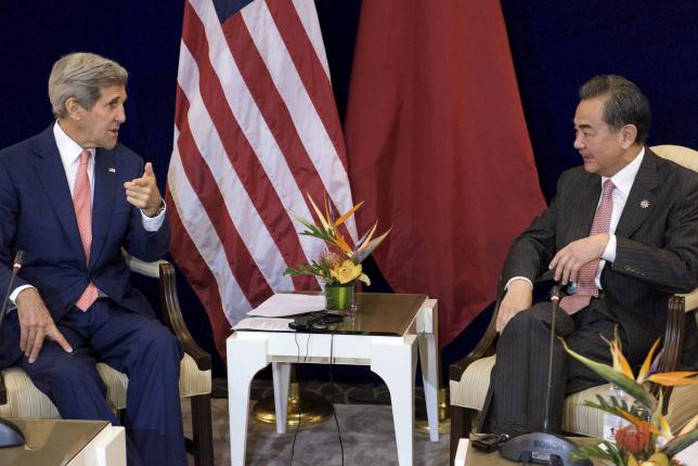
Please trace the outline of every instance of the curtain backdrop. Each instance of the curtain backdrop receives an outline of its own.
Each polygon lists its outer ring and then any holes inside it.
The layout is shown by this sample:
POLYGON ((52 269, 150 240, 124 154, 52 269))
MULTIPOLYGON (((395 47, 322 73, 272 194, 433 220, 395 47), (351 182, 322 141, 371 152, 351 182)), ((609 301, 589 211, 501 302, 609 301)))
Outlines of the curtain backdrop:
POLYGON ((353 198, 365 201, 364 209, 357 214, 363 230, 375 221, 393 227, 388 238, 373 254, 388 283, 399 293, 423 293, 439 299, 440 344, 451 342, 496 296, 496 284, 509 244, 545 206, 524 121, 502 14, 497 0, 425 2, 418 0, 364 2, 358 32, 345 128, 353 198))

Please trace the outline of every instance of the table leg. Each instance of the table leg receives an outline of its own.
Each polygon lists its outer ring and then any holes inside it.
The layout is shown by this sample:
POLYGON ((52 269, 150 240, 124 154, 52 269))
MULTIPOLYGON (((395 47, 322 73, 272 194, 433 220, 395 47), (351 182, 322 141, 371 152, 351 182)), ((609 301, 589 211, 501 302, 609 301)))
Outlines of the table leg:
POLYGON ((289 388, 291 363, 277 363, 273 362, 272 367, 274 398, 277 433, 282 434, 286 431, 288 408, 288 396, 289 388))
POLYGON ((381 377, 385 382, 390 392, 399 464, 403 466, 413 466, 414 426, 414 382, 416 371, 416 335, 407 335, 402 339, 400 344, 371 343, 371 370, 381 377))
POLYGON ((436 343, 434 333, 420 333, 418 339, 419 353, 427 415, 428 425, 429 423, 430 440, 433 442, 439 442, 438 399, 438 363, 436 343))
POLYGON ((227 339, 227 369, 228 375, 230 440, 231 456, 231 466, 245 466, 246 446, 251 382, 255 374, 269 364, 265 339, 254 340, 239 340, 232 336, 227 339))

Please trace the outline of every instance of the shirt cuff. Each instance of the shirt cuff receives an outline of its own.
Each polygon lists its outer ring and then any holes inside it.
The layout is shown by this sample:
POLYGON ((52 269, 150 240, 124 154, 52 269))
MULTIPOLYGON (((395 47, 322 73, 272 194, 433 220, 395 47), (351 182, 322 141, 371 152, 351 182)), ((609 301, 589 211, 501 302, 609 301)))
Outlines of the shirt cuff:
POLYGON ((20 293, 24 290, 29 288, 33 288, 33 286, 31 285, 20 285, 12 291, 9 297, 10 301, 15 308, 16 306, 16 299, 20 293))
POLYGON ((507 290, 509 286, 513 281, 518 280, 522 280, 527 282, 531 287, 532 290, 533 288, 533 284, 531 280, 526 277, 520 276, 516 276, 507 281, 507 282, 504 288, 506 290, 507 290))
POLYGON ((608 262, 614 262, 616 257, 617 239, 615 234, 609 234, 609 239, 605 248, 600 258, 608 262))
POLYGON ((149 232, 154 232, 159 230, 163 223, 165 218, 166 210, 166 205, 163 199, 163 209, 154 217, 149 217, 141 210, 143 225, 144 229, 149 232))

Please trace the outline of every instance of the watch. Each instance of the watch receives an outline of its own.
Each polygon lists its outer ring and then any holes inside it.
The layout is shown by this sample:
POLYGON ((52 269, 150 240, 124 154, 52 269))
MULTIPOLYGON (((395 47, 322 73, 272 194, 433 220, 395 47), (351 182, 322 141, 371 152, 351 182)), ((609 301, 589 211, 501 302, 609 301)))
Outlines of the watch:
POLYGON ((146 216, 150 218, 154 218, 160 215, 165 209, 165 205, 164 200, 161 200, 161 202, 160 206, 157 210, 153 215, 147 215, 146 213, 146 216))

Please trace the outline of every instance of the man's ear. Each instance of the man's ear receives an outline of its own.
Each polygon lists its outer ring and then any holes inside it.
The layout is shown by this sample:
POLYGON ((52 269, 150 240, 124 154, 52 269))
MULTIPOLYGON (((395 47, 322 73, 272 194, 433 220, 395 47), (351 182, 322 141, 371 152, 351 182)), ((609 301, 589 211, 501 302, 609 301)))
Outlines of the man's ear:
POLYGON ((74 97, 70 97, 65 101, 65 105, 67 116, 74 120, 81 120, 85 110, 77 101, 74 97))
POLYGON ((627 124, 621 128, 620 133, 621 131, 621 145, 624 150, 632 146, 636 142, 638 131, 636 126, 632 124, 627 124))

